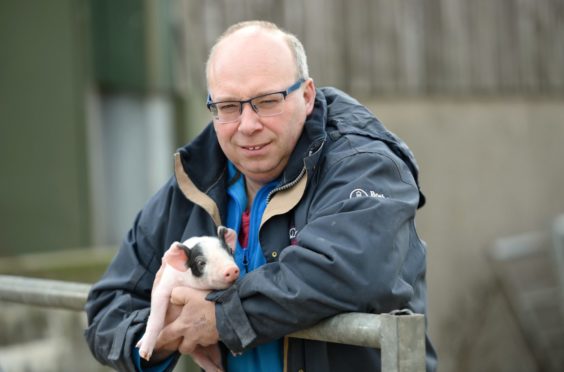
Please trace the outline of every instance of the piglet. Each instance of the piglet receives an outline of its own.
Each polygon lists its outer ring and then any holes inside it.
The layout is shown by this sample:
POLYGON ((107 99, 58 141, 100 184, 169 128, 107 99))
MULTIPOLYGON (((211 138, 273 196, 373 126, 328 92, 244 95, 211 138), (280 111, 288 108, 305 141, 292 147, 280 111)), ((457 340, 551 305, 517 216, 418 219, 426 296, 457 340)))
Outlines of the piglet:
MULTIPOLYGON (((163 328, 165 317, 173 288, 180 286, 186 286, 203 290, 214 290, 225 289, 234 283, 239 275, 239 270, 233 258, 236 236, 235 231, 219 225, 218 230, 218 237, 192 237, 183 243, 175 242, 165 253, 162 259, 162 265, 157 276, 161 279, 155 282, 151 295, 151 309, 145 333, 137 344, 140 356, 146 360, 150 359, 159 334, 163 328)), ((199 360, 195 357, 195 362, 205 369, 206 360, 199 360)))

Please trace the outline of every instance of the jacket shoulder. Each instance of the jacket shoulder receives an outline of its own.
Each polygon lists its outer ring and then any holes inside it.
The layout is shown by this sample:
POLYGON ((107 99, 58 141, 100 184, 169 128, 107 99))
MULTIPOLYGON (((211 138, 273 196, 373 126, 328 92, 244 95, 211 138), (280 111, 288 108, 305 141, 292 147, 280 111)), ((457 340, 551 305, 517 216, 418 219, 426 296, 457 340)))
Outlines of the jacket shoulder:
POLYGON ((418 177, 419 173, 419 167, 412 152, 404 141, 386 128, 380 120, 367 108, 349 95, 334 88, 323 88, 322 92, 327 103, 327 121, 326 130, 328 134, 327 159, 330 163, 357 153, 370 153, 388 158, 393 162, 400 171, 403 181, 414 182, 419 190, 420 198, 418 207, 422 207, 425 202, 425 197, 420 189, 418 177))

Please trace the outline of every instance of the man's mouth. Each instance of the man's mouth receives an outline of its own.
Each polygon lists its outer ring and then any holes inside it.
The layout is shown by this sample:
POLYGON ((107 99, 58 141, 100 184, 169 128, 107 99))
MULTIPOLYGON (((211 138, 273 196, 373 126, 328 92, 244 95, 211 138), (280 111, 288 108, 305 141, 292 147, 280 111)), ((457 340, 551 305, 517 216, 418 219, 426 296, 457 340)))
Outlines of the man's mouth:
POLYGON ((244 149, 251 151, 257 151, 263 148, 266 145, 257 145, 255 146, 243 146, 244 149))

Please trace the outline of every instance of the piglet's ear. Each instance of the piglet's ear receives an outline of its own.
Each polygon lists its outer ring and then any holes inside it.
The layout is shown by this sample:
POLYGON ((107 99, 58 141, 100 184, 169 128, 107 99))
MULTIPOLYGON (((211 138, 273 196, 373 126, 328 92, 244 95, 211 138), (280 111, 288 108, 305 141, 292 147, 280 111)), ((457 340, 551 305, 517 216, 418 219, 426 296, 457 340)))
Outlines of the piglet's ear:
POLYGON ((189 248, 182 244, 178 242, 174 242, 171 246, 165 253, 162 259, 163 264, 167 264, 171 266, 175 269, 183 272, 187 271, 187 264, 189 260, 189 256, 190 252, 189 248))
POLYGON ((218 229, 218 235, 219 239, 224 241, 230 250, 234 253, 236 245, 237 233, 232 229, 223 226, 219 226, 218 229))

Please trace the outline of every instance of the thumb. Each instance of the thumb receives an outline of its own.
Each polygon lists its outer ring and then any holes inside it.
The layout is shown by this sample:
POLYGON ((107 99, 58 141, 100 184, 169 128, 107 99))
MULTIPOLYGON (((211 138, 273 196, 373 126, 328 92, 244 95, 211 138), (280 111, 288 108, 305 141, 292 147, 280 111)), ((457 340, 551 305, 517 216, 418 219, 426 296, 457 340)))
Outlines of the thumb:
POLYGON ((170 301, 173 304, 182 306, 190 302, 198 296, 200 291, 194 289, 189 287, 175 287, 172 291, 170 301))
POLYGON ((182 333, 180 328, 174 323, 169 324, 162 329, 158 337, 155 347, 156 350, 162 349, 166 349, 176 351, 182 341, 182 333))

